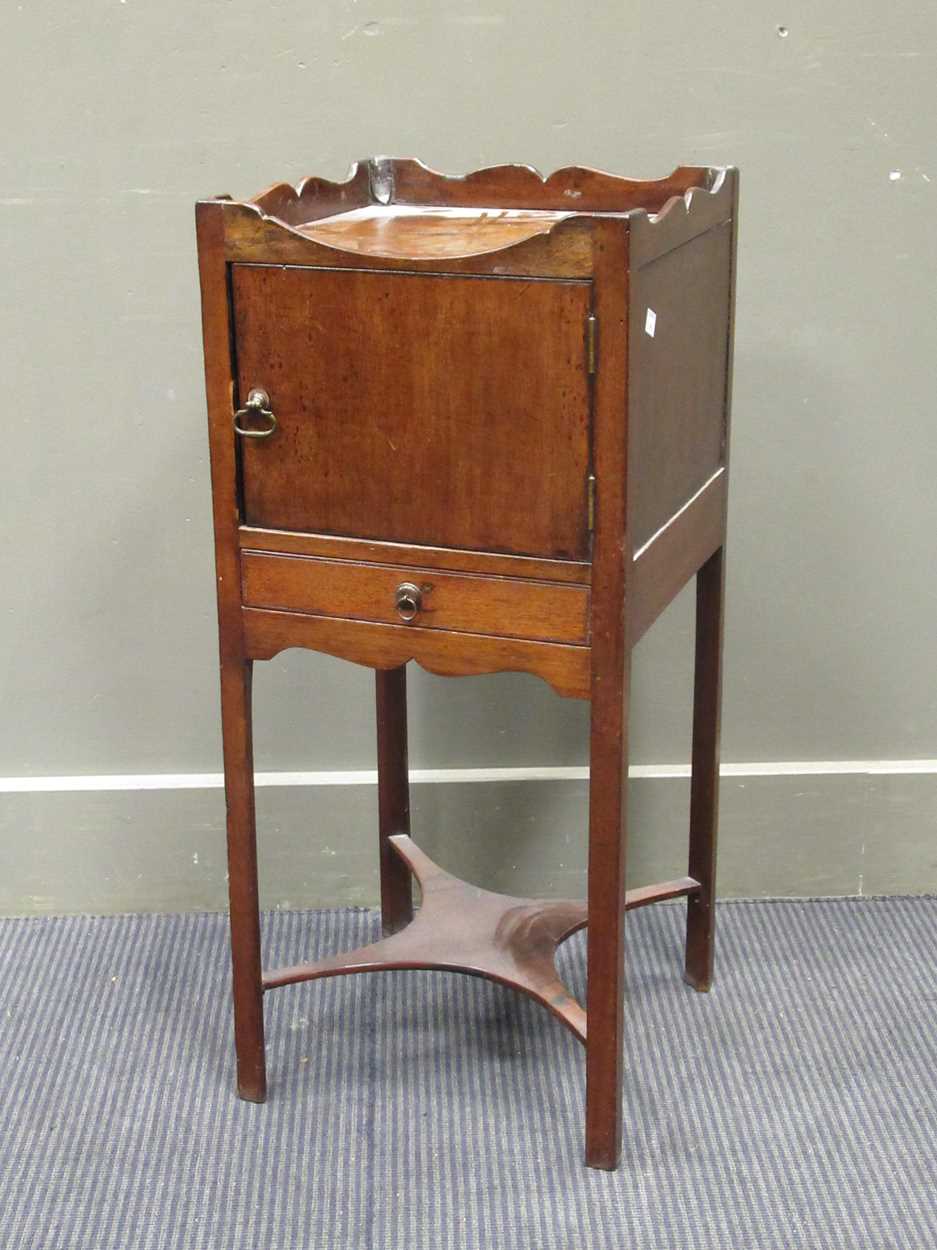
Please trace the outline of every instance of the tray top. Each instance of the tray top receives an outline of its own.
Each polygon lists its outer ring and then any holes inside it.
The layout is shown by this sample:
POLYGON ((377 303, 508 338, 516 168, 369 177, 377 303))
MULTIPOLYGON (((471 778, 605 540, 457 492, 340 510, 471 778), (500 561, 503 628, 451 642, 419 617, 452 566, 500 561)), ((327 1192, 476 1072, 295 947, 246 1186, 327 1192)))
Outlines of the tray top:
POLYGON ((236 203, 299 235, 338 250, 377 257, 427 259, 467 257, 500 250, 552 231, 574 217, 643 217, 654 223, 674 216, 679 207, 692 216, 695 199, 729 201, 724 168, 679 167, 666 177, 649 181, 634 180, 583 167, 567 167, 545 177, 528 165, 507 165, 482 169, 462 176, 442 175, 416 160, 378 157, 354 164, 344 182, 311 177, 296 186, 279 182, 251 200, 236 203))

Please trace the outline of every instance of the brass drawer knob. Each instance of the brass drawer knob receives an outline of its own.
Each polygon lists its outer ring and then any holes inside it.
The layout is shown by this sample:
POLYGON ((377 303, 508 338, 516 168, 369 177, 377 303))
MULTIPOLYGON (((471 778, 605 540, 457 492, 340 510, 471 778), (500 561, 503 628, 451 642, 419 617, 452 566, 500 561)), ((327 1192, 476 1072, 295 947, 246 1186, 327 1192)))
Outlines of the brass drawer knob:
POLYGON ((276 430, 278 423, 276 416, 270 407, 270 398, 266 391, 259 389, 252 389, 249 393, 244 407, 235 412, 234 427, 236 433, 243 437, 257 439, 269 438, 276 430), (266 424, 258 428, 246 427, 239 423, 242 419, 263 419, 266 424))
POLYGON ((416 584, 405 582, 397 587, 395 594, 395 607, 400 618, 407 623, 412 622, 422 609, 422 591, 416 584))

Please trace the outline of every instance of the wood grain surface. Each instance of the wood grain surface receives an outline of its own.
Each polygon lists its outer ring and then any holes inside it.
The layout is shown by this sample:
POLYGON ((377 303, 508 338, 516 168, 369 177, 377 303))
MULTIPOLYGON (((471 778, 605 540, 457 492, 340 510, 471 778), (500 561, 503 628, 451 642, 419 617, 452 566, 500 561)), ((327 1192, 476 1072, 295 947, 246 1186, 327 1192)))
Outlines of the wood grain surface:
POLYGON ((420 591, 420 607, 412 624, 425 628, 497 635, 556 642, 586 643, 588 623, 588 592, 584 588, 553 583, 452 573, 404 566, 399 567, 246 552, 242 556, 243 601, 246 605, 397 624, 401 619, 395 605, 395 593, 402 584, 414 584, 420 591))
POLYGON ((405 259, 450 259, 482 254, 509 247, 549 231, 568 214, 545 211, 488 209, 474 214, 467 210, 428 208, 414 212, 400 206, 382 207, 378 206, 321 220, 298 227, 305 236, 325 245, 364 255, 405 259))
POLYGON ((378 669, 395 668, 413 660, 428 671, 447 676, 466 676, 507 671, 532 673, 545 681, 561 696, 589 698, 590 651, 588 647, 429 629, 416 625, 393 625, 246 607, 242 611, 245 646, 252 659, 270 659, 290 647, 305 647, 378 669))
POLYGON ((632 275, 629 423, 631 465, 632 542, 636 551, 695 493, 723 462, 725 442, 726 358, 728 332, 731 229, 722 224, 686 247, 670 253, 632 275))
POLYGON ((591 579, 591 562, 537 559, 533 557, 354 538, 345 536, 311 534, 243 526, 239 528, 238 541, 242 550, 313 556, 342 560, 390 564, 501 576, 588 585, 591 579))
POLYGON ((268 392, 280 426, 270 440, 246 440, 242 450, 243 518, 250 525, 582 560, 588 555, 586 490, 590 451, 590 406, 584 342, 591 287, 577 282, 447 278, 236 265, 233 281, 239 395, 258 387, 268 392))

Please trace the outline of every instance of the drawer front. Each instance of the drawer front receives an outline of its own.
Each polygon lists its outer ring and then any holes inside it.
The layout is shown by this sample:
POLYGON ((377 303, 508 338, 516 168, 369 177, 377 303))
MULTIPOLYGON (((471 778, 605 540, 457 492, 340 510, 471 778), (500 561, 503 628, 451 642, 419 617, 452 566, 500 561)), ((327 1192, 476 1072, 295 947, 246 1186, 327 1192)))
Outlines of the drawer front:
POLYGON ((588 588, 584 586, 348 562, 246 551, 242 553, 242 599, 247 606, 424 628, 585 645, 588 634, 588 588))

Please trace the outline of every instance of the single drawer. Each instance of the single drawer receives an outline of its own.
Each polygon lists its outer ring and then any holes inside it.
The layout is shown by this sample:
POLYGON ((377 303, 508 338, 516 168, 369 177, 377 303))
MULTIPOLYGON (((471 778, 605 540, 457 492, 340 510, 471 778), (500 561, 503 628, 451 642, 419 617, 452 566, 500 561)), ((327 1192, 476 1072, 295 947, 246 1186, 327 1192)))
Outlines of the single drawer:
POLYGON ((417 627, 584 645, 588 634, 588 590, 586 586, 363 563, 247 551, 241 557, 243 603, 248 606, 417 627))

